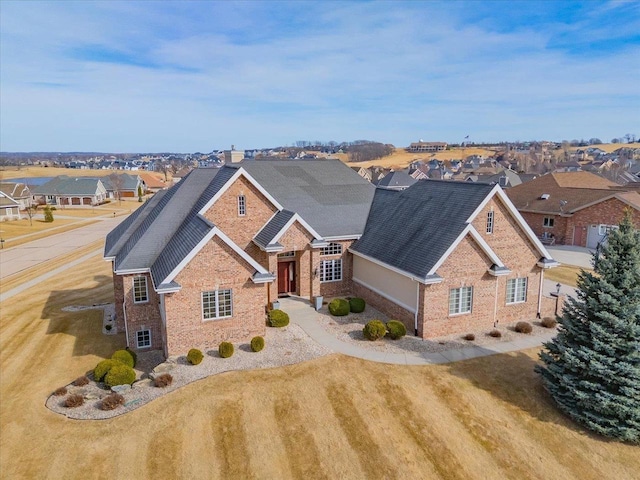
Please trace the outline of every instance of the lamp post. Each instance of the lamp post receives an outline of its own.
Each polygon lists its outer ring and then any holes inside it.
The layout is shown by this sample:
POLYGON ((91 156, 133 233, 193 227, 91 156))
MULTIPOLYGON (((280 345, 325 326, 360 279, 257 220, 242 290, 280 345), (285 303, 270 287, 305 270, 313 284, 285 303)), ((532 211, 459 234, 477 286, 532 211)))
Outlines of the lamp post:
POLYGON ((560 293, 561 285, 562 284, 558 283, 556 285, 556 295, 560 296, 559 295, 560 293))

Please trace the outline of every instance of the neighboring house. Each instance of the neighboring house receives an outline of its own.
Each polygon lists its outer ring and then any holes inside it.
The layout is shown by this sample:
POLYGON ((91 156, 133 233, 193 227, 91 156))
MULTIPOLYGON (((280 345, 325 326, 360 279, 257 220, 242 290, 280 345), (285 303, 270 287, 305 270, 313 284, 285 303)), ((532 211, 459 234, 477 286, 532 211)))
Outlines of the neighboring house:
POLYGON ((382 188, 396 190, 403 190, 407 188, 417 182, 418 180, 409 175, 406 171, 392 171, 384 176, 376 183, 377 187, 382 188))
POLYGON ((409 330, 424 338, 464 332, 480 328, 490 328, 500 322, 505 323, 550 315, 556 307, 551 299, 542 296, 544 269, 557 265, 498 185, 429 180, 420 182, 401 192, 377 189, 364 234, 350 249, 353 254, 353 293, 387 314, 404 322, 409 330))
POLYGON ((362 167, 359 167, 355 166, 357 167, 352 167, 350 168, 360 175, 363 178, 370 182, 372 181, 372 173, 370 169, 362 167))
POLYGON ((29 188, 26 184, 22 183, 8 182, 2 182, 0 185, 0 191, 17 202, 20 206, 20 210, 25 210, 31 206, 32 200, 32 196, 31 192, 29 188))
POLYGON ((622 220, 624 210, 630 207, 636 225, 640 228, 640 193, 625 188, 599 176, 588 172, 566 172, 548 174, 508 190, 508 195, 537 236, 543 239, 560 244, 573 245, 594 248, 605 238, 607 232, 622 220))
POLYGON ((0 191, 0 221, 18 220, 21 218, 20 211, 20 204, 2 191, 0 191))
POLYGON ((125 198, 133 198, 138 196, 138 188, 142 187, 143 194, 145 189, 144 184, 139 175, 132 175, 124 173, 120 174, 115 174, 99 178, 101 179, 108 193, 108 198, 112 199, 125 198))
POLYGON ((446 150, 448 144, 445 142, 426 142, 420 141, 418 142, 411 143, 407 150, 411 152, 438 152, 446 150))
POLYGON ((62 175, 54 178, 40 186, 35 187, 32 191, 35 203, 59 206, 89 206, 98 205, 105 202, 107 198, 107 191, 103 183, 100 179, 87 177, 70 177, 62 175))
POLYGON ((174 174, 172 176, 172 181, 174 184, 179 182, 180 181, 190 173, 193 169, 189 167, 183 167, 183 168, 179 170, 174 174))
POLYGON ((144 186, 145 193, 154 193, 159 191, 168 187, 167 183, 162 179, 155 175, 151 173, 146 172, 142 172, 138 175, 144 186))
POLYGON ((465 331, 473 326, 491 327, 496 322, 532 318, 554 306, 540 295, 543 268, 556 265, 498 186, 419 181, 403 192, 376 188, 340 161, 254 161, 224 166, 220 170, 197 169, 167 191, 158 192, 107 236, 104 258, 113 262, 117 330, 126 332, 128 347, 162 349, 166 355, 181 354, 194 347, 213 349, 222 341, 242 341, 265 332, 265 310, 279 295, 294 294, 307 299, 358 294, 392 318, 399 318, 413 330, 417 318, 419 335, 426 337, 465 331))

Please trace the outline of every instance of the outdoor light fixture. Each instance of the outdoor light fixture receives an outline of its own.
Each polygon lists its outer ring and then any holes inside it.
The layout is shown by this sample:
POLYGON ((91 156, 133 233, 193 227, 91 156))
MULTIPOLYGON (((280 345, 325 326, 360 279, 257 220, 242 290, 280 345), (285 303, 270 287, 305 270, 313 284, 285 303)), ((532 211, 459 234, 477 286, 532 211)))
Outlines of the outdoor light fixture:
POLYGON ((314 279, 315 278, 317 278, 318 274, 318 268, 316 267, 313 272, 314 279))
POLYGON ((562 284, 558 283, 556 285, 556 294, 559 295, 561 287, 561 285, 562 284))

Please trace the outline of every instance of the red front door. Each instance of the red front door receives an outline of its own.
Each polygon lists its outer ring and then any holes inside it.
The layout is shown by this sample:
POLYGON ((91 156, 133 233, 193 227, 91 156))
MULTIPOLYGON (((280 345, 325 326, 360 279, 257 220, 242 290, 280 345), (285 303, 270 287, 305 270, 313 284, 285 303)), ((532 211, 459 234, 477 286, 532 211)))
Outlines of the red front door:
POLYGON ((278 294, 288 293, 296 291, 295 280, 295 262, 291 261, 292 262, 278 262, 278 294))
POLYGON ((583 238, 586 228, 587 227, 579 226, 574 226, 574 232, 573 245, 579 246, 583 246, 583 238))

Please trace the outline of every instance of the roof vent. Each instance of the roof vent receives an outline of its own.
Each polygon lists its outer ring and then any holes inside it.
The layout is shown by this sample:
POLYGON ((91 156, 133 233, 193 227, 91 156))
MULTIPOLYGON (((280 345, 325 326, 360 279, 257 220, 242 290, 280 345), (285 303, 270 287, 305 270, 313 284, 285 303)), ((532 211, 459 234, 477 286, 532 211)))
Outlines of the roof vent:
POLYGON ((548 200, 550 198, 550 194, 545 193, 540 196, 540 199, 544 200, 548 200))

